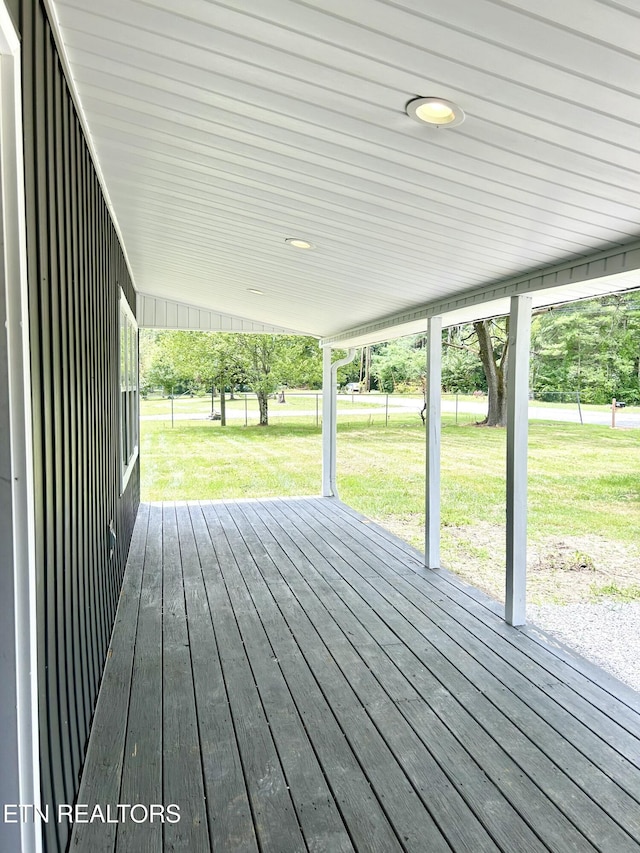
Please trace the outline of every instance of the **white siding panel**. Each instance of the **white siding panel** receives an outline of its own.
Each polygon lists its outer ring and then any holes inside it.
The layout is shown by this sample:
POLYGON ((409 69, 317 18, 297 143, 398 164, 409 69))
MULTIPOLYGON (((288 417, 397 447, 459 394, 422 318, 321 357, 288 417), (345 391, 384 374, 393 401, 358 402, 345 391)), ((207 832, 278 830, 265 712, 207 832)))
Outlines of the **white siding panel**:
POLYGON ((278 334, 302 334, 298 330, 265 324, 231 316, 174 301, 162 299, 145 294, 138 293, 139 328, 175 329, 199 331, 217 331, 278 334))

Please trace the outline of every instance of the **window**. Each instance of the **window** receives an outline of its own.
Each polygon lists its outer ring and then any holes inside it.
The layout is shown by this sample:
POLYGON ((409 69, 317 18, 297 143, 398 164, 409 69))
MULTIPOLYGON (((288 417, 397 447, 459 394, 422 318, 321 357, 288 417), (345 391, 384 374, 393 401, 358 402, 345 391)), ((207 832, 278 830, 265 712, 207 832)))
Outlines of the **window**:
POLYGON ((136 321, 122 290, 120 301, 120 433, 122 492, 124 492, 138 455, 138 329, 136 321))

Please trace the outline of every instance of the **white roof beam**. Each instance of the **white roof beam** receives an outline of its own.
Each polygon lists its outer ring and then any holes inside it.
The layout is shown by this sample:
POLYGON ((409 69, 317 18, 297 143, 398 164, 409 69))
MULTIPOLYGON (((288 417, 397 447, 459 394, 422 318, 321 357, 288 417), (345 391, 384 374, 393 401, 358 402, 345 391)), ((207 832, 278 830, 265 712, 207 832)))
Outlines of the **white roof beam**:
POLYGON ((529 295, 533 297, 533 307, 575 300, 601 294, 640 287, 640 240, 629 244, 613 247, 601 252, 568 261, 540 270, 485 285, 453 296, 435 300, 419 307, 351 328, 321 340, 321 345, 335 348, 373 343, 426 330, 429 317, 442 316, 444 326, 509 313, 509 300, 512 296, 529 295), (634 272, 638 272, 638 276, 630 276, 634 272))

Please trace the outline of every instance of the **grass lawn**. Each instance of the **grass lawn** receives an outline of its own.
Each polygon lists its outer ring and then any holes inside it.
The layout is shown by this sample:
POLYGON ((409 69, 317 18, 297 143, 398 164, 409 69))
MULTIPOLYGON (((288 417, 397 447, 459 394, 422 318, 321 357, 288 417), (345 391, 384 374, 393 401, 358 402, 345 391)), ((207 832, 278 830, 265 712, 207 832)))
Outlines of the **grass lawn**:
MULTIPOLYGON (((588 600, 597 597, 640 597, 640 553, 637 534, 640 517, 640 431, 535 421, 530 424, 529 459, 529 580, 530 600, 535 603, 588 600)), ((314 425, 289 418, 265 429, 233 421, 225 428, 210 422, 177 421, 173 429, 163 421, 142 421, 142 499, 166 500, 318 494, 321 474, 321 435, 314 425)), ((452 417, 444 417, 442 439, 442 563, 500 600, 503 596, 504 554, 505 431, 454 425, 452 417)), ((341 499, 415 545, 422 546, 424 518, 424 431, 415 415, 395 415, 387 428, 383 420, 352 418, 338 425, 338 485, 341 499)))
POLYGON ((320 451, 320 431, 314 427, 292 423, 264 428, 253 426, 245 427, 236 422, 224 428, 218 423, 204 423, 177 421, 173 430, 167 422, 143 421, 141 425, 142 500, 216 499, 223 497, 257 497, 318 494, 320 487, 321 468, 320 451))

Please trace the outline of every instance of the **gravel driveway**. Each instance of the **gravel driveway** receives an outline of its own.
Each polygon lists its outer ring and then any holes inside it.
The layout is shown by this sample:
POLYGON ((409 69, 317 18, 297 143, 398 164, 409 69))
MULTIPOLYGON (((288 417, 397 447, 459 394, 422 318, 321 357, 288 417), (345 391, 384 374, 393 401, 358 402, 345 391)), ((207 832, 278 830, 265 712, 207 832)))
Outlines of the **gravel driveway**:
POLYGON ((527 611, 529 621, 547 632, 555 635, 558 639, 636 690, 640 692, 640 602, 606 602, 608 603, 528 606, 527 611))

